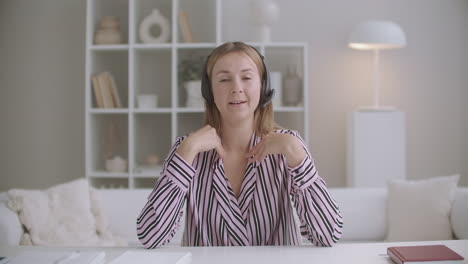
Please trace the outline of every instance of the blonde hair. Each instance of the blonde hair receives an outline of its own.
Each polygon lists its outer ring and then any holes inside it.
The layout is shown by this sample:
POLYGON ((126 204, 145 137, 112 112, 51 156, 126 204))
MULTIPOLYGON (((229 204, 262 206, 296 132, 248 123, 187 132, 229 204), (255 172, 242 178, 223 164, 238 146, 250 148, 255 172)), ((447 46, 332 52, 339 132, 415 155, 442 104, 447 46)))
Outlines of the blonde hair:
MULTIPOLYGON (((237 52, 243 53, 251 58, 256 65, 263 83, 263 77, 266 70, 262 58, 255 48, 251 47, 251 46, 241 42, 226 42, 213 50, 207 60, 204 74, 207 74, 209 84, 208 88, 211 89, 211 77, 214 66, 219 59, 228 53, 237 52)), ((254 120, 255 124, 254 126, 256 134, 263 135, 281 127, 274 122, 274 116, 272 103, 270 103, 263 108, 259 103, 254 113, 254 120)), ((222 127, 222 120, 221 115, 215 103, 209 103, 205 102, 205 125, 209 125, 216 129, 220 134, 222 127)), ((260 96, 265 96, 265 92, 261 91, 260 96)), ((212 90, 208 92, 212 94, 212 90)), ((260 97, 260 102, 263 100, 260 97)))

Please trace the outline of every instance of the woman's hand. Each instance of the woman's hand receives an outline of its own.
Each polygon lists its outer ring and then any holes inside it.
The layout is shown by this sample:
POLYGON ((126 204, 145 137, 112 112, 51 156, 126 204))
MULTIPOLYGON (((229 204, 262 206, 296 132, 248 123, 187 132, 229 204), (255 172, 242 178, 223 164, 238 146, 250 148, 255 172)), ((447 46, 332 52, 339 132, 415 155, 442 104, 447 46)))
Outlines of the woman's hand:
POLYGON ((191 165, 195 157, 199 152, 210 151, 208 150, 216 149, 217 153, 224 159, 225 153, 224 149, 221 143, 221 140, 217 133, 215 129, 209 125, 206 125, 189 136, 181 143, 177 150, 178 154, 187 161, 191 165))
POLYGON ((289 134, 279 133, 270 132, 262 138, 260 142, 251 149, 245 156, 249 158, 253 161, 260 161, 264 159, 267 155, 272 154, 284 154, 286 157, 287 163, 289 167, 294 167, 298 165, 305 157, 306 153, 299 139, 294 136, 289 134))

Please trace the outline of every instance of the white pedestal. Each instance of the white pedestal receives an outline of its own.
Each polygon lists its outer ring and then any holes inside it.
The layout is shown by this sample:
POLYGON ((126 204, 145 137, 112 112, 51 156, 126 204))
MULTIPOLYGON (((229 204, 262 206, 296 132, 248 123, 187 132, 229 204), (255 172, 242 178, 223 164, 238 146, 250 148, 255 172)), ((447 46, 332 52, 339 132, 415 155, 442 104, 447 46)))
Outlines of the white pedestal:
POLYGON ((406 139, 405 116, 403 112, 396 110, 372 111, 374 110, 364 110, 351 113, 348 119, 347 185, 350 187, 386 187, 388 179, 406 179, 406 139))

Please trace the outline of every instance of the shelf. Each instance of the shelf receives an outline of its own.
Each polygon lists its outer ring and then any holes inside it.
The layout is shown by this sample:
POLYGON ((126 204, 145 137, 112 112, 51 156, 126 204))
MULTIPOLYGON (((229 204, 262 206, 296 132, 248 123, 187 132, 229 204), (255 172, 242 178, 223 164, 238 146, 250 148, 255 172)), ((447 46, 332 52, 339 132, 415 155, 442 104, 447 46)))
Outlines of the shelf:
POLYGON ((154 178, 159 176, 162 170, 162 165, 157 165, 157 166, 149 168, 146 167, 148 166, 136 166, 133 171, 133 177, 136 178, 154 178))
POLYGON ((304 107, 300 106, 298 107, 294 107, 280 106, 282 107, 278 107, 274 108, 274 112, 302 112, 304 111, 304 107))
POLYGON ((172 112, 172 108, 161 108, 143 109, 138 109, 138 108, 133 110, 133 113, 149 114, 156 113, 170 113, 172 112))
POLYGON ((123 178, 127 179, 129 175, 129 173, 122 172, 120 173, 115 172, 99 171, 94 171, 89 174, 89 177, 96 178, 123 178))
POLYGON ((90 110, 89 109, 89 113, 94 114, 125 114, 129 113, 129 109, 122 109, 110 108, 104 109, 98 108, 94 108, 90 110))
POLYGON ((215 43, 178 43, 174 45, 176 46, 175 47, 182 49, 190 49, 207 48, 214 48, 218 45, 215 43))
MULTIPOLYGON (((246 10, 230 10, 237 5, 221 0, 87 0, 86 52, 85 111, 86 135, 85 134, 86 175, 94 187, 101 188, 114 188, 149 189, 153 188, 162 170, 162 164, 176 138, 194 132, 204 125, 205 108, 202 102, 188 100, 187 88, 194 92, 200 85, 196 84, 193 89, 185 87, 185 83, 194 72, 199 74, 200 79, 206 59, 213 49, 228 39, 241 39, 236 34, 249 31, 240 20, 239 13, 246 10), (144 18, 156 8, 168 19, 171 26, 171 37, 164 43, 147 44, 141 41, 139 34, 139 27, 144 18), (122 104, 122 108, 98 108, 93 87, 92 76, 107 70, 114 76, 117 90, 122 104), (106 45, 94 45, 94 36, 96 27, 103 16, 113 16, 118 17, 123 38, 122 44, 106 45), (106 157, 116 155, 127 161, 128 171, 117 173, 106 171, 106 157), (179 23, 179 11, 185 11, 192 30, 193 42, 185 42, 179 23), (149 103, 140 107, 142 95, 156 95, 155 108, 148 108, 149 103), (186 65, 195 66, 191 73, 184 72, 181 67, 186 65), (233 31, 227 32, 226 21, 231 25, 236 25, 233 31), (147 166, 159 162, 157 167, 147 166)), ((299 131, 307 139, 308 127, 307 104, 307 64, 307 42, 247 42, 266 56, 265 62, 270 73, 276 71, 276 89, 283 91, 288 87, 299 87, 300 99, 286 104, 282 94, 273 102, 275 121, 285 128, 299 131), (302 83, 295 86, 282 84, 288 73, 288 65, 294 66, 302 83)), ((153 25, 150 30, 156 36, 161 30, 158 25, 153 25)))
POLYGON ((89 47, 89 49, 92 51, 126 51, 129 49, 129 45, 125 44, 115 45, 94 45, 94 44, 89 47))
POLYGON ((168 43, 164 43, 160 44, 135 44, 131 46, 134 48, 136 49, 134 50, 144 50, 161 49, 170 49, 172 48, 172 44, 168 43))
POLYGON ((180 107, 175 109, 175 112, 180 113, 203 113, 205 109, 203 108, 192 108, 184 107, 180 107))

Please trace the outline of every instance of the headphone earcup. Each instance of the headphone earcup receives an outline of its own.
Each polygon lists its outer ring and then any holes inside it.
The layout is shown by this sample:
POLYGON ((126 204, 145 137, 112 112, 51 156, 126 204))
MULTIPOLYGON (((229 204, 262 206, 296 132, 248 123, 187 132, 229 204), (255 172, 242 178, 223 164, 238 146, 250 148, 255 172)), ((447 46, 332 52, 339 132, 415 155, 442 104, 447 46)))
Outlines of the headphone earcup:
POLYGON ((207 59, 208 60, 206 60, 202 76, 201 85, 201 89, 202 95, 207 105, 214 103, 213 94, 212 96, 211 86, 206 67, 207 66, 206 63, 208 61, 209 55, 207 59))
POLYGON ((270 77, 269 71, 268 70, 263 60, 265 58, 261 55, 264 68, 264 76, 262 82, 262 89, 261 100, 260 105, 264 108, 269 104, 271 103, 274 95, 274 89, 271 88, 270 77))

